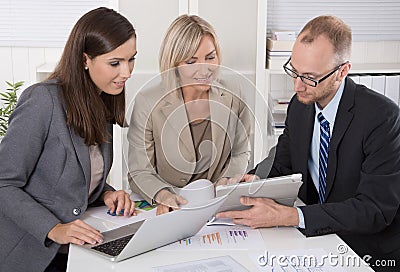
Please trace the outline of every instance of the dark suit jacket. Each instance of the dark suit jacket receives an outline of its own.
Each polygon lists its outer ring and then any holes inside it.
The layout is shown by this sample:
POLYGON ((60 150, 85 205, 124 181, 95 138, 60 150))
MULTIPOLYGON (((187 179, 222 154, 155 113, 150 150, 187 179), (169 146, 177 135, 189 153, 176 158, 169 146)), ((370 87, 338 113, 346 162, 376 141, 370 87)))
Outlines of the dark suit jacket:
MULTIPOLYGON (((337 233, 344 240, 361 256, 366 255, 396 257, 399 264, 400 245, 400 128, 399 107, 383 96, 361 85, 357 85, 350 79, 346 77, 345 88, 338 109, 331 141, 328 161, 327 178, 326 203, 318 206, 318 195, 308 170, 308 166, 315 113, 314 105, 305 105, 299 102, 295 95, 291 100, 288 111, 284 133, 280 136, 276 149, 276 154, 269 176, 276 176, 294 173, 303 173, 303 183, 298 196, 308 205, 301 208, 305 218, 306 227, 303 231, 305 235, 310 236, 337 233)), ((268 167, 269 158, 259 164, 258 168, 268 167)))
MULTIPOLYGON (((100 186, 94 191, 92 196, 88 200, 88 192, 91 176, 89 151, 82 138, 66 125, 66 111, 61 98, 61 90, 53 81, 32 86, 23 92, 10 121, 10 125, 6 135, 0 145, 0 271, 43 271, 54 257, 57 252, 59 245, 46 239, 48 232, 59 222, 68 222, 79 219, 89 204, 94 202, 106 190, 114 190, 106 184, 106 179, 112 163, 112 141, 101 145, 101 149, 104 160, 104 175, 100 186)), ((112 134, 112 124, 108 128, 112 134)))

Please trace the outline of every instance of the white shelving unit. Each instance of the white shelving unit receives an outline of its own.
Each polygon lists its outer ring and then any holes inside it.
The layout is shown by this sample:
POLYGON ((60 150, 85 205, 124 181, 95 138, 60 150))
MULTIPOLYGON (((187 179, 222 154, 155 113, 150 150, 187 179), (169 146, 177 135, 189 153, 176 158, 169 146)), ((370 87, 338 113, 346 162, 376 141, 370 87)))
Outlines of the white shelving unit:
POLYGON ((353 63, 349 74, 396 74, 400 73, 400 63, 353 63))
POLYGON ((44 63, 37 67, 36 72, 36 82, 40 82, 46 79, 54 70, 56 66, 56 65, 55 61, 54 63, 44 63))

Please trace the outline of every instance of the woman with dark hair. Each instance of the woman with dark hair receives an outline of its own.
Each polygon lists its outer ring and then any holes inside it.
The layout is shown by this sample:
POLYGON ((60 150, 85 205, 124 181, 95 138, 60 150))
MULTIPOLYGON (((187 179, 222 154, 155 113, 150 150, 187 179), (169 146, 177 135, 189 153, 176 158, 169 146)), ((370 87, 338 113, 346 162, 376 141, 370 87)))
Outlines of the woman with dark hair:
POLYGON ((0 271, 66 271, 67 247, 69 243, 78 244, 102 242, 103 238, 100 232, 79 219, 89 205, 104 202, 112 212, 127 216, 136 214, 134 204, 124 190, 116 191, 105 182, 112 164, 112 124, 123 125, 125 113, 125 81, 131 77, 136 53, 136 35, 132 24, 123 16, 108 8, 98 8, 87 13, 78 20, 69 37, 58 65, 48 80, 34 85, 23 92, 10 121, 8 130, 0 145, 0 197, 2 204, 0 210, 0 271))

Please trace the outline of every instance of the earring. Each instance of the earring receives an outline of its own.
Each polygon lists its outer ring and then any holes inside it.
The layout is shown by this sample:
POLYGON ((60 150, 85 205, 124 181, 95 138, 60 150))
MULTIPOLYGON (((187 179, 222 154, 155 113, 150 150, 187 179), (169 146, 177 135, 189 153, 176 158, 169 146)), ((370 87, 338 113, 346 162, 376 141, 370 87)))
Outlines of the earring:
POLYGON ((90 69, 86 66, 83 68, 86 70, 90 69))

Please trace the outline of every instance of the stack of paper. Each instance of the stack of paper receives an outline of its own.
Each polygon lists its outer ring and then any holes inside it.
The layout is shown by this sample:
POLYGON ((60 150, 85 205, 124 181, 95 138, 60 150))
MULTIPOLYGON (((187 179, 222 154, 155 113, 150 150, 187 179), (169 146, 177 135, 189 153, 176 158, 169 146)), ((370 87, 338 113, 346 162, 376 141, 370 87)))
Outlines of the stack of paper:
POLYGON ((296 35, 295 31, 287 30, 272 30, 272 35, 274 39, 274 40, 285 41, 293 41, 296 39, 296 35))
POLYGON ((269 38, 267 40, 267 68, 272 69, 282 69, 283 64, 284 64, 291 55, 292 49, 294 42, 294 40, 276 40, 269 38))

